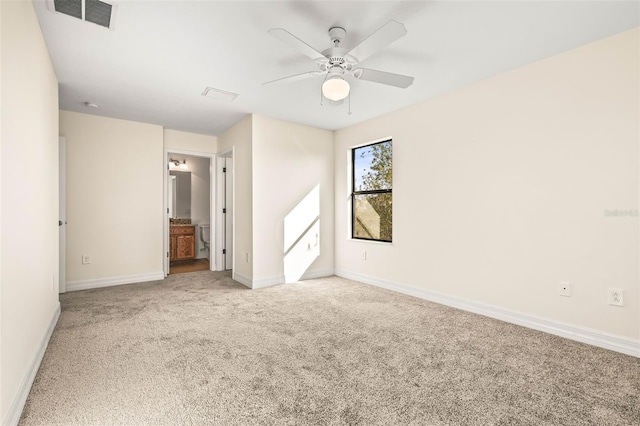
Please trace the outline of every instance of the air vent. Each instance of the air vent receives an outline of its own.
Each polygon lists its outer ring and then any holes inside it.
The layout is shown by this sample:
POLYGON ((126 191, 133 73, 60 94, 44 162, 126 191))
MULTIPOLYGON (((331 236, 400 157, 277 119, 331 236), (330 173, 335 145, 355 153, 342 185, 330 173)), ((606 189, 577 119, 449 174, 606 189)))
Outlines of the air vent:
POLYGON ((202 94, 203 96, 219 100, 228 102, 232 102, 238 95, 238 94, 217 89, 209 87, 207 87, 202 94))
POLYGON ((54 0, 55 11, 61 13, 80 19, 82 19, 82 0, 54 0))
POLYGON ((86 0, 85 7, 85 20, 107 28, 111 27, 110 26, 112 7, 111 5, 98 0, 86 0))
POLYGON ((71 16, 78 19, 96 24, 106 28, 113 29, 113 20, 115 13, 116 6, 104 1, 96 0, 49 0, 48 5, 54 4, 50 8, 56 12, 71 16))

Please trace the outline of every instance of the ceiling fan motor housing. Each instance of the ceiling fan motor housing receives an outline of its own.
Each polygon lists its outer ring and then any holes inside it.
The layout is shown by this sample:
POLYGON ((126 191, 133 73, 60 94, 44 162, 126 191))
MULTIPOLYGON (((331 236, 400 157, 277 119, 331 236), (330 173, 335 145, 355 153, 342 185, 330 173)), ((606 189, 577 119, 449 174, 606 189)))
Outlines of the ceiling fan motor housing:
POLYGON ((344 28, 340 27, 333 27, 329 29, 328 33, 331 40, 336 46, 343 40, 346 35, 346 31, 344 28))
POLYGON ((322 61, 328 69, 334 66, 339 66, 346 70, 350 70, 353 65, 357 64, 357 60, 350 55, 346 54, 348 53, 347 49, 339 47, 334 47, 327 49, 322 52, 326 59, 322 61))
POLYGON ((340 44, 346 35, 346 30, 341 27, 331 27, 328 32, 330 39, 334 43, 334 47, 325 50, 321 53, 328 59, 327 69, 335 66, 339 66, 346 70, 350 70, 352 65, 356 65, 357 60, 351 56, 346 54, 348 53, 347 49, 339 47, 340 44))

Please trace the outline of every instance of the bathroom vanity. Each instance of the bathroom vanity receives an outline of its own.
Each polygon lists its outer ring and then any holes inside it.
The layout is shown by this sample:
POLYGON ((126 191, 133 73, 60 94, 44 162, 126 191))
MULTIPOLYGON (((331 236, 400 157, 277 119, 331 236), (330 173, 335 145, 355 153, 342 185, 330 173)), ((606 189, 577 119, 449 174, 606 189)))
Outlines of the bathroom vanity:
POLYGON ((194 259, 196 255, 195 244, 195 225, 172 225, 170 227, 169 240, 170 244, 170 261, 179 260, 185 260, 194 259))

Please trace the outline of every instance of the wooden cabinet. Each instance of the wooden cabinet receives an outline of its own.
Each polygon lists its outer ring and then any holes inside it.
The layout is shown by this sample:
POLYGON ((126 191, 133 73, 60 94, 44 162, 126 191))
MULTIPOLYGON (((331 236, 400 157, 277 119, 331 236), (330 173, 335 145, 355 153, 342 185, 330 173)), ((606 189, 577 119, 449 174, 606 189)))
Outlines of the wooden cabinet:
POLYGON ((170 240, 170 260, 183 260, 194 259, 196 254, 195 247, 195 226, 171 226, 169 238, 170 240))

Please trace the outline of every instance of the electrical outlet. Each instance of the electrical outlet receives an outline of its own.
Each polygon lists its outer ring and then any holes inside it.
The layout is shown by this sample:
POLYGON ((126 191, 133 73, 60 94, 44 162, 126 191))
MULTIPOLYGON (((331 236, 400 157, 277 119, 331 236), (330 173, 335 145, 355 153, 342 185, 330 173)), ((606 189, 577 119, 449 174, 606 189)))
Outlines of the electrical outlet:
POLYGON ((623 291, 623 289, 615 288, 608 288, 608 303, 609 305, 620 306, 624 306, 623 291))
POLYGON ((362 251, 361 258, 362 260, 366 260, 367 258, 367 253, 366 251, 362 251))
POLYGON ((558 290, 558 294, 561 296, 570 297, 571 295, 571 284, 568 282, 560 282, 559 285, 558 290))
POLYGON ((91 264, 91 255, 82 255, 82 264, 91 264))

